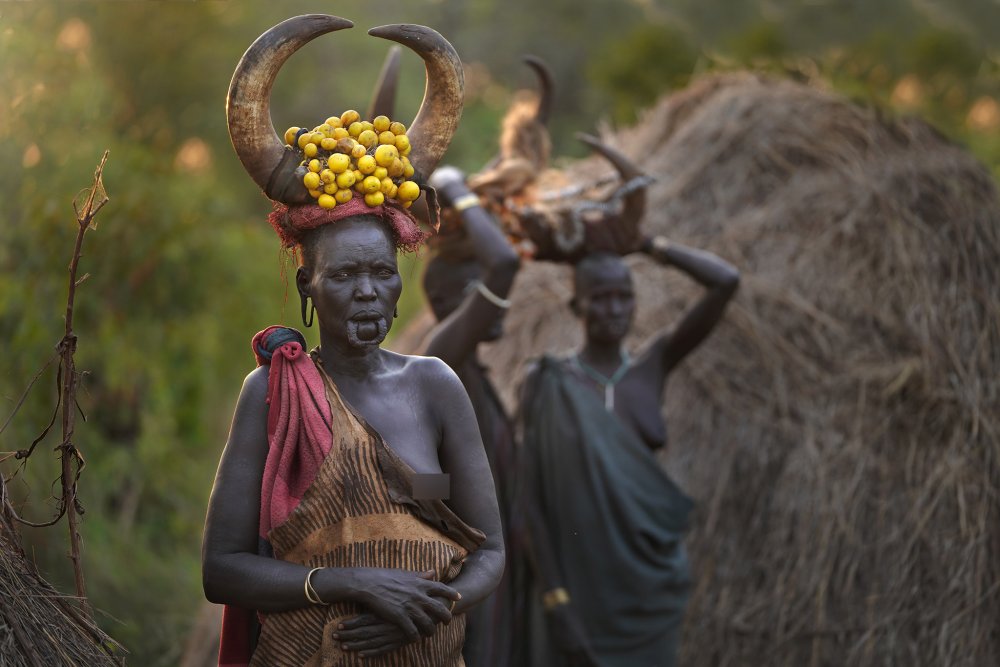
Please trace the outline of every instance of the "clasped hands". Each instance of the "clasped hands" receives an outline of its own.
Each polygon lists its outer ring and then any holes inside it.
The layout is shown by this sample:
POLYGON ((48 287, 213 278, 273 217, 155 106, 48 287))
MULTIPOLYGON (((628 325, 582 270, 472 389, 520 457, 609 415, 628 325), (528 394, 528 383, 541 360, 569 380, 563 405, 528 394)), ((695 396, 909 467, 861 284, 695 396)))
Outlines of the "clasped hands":
POLYGON ((344 651, 357 652, 365 658, 384 654, 433 634, 438 624, 451 622, 453 606, 462 597, 454 588, 433 580, 433 571, 418 573, 403 570, 381 569, 373 572, 356 600, 369 611, 341 623, 332 635, 344 651))

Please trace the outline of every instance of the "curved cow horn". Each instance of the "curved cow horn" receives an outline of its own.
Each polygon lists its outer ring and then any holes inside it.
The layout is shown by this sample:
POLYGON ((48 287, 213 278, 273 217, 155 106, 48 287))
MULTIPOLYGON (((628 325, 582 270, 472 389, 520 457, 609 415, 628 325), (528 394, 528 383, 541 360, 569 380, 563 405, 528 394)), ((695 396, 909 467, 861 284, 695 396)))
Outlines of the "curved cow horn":
POLYGON ((464 105, 464 72, 458 54, 449 42, 437 32, 424 26, 409 24, 393 24, 370 29, 367 34, 397 42, 413 50, 424 60, 426 72, 426 84, 424 97, 419 110, 407 133, 412 147, 409 159, 419 180, 425 181, 443 156, 456 130, 464 105))
POLYGON ((533 69, 538 79, 539 87, 539 99, 535 119, 543 125, 547 125, 550 117, 553 103, 554 93, 554 79, 551 71, 543 60, 533 55, 524 55, 521 60, 533 69))
POLYGON ((353 27, 352 21, 330 15, 312 14, 290 18, 273 27, 257 38, 240 59, 231 82, 227 99, 227 114, 230 137, 239 158, 250 176, 270 198, 287 203, 300 203, 308 200, 308 193, 302 187, 285 190, 282 176, 291 176, 298 162, 274 130, 270 116, 270 95, 273 83, 279 70, 289 57, 304 45, 322 34, 353 27))
MULTIPOLYGON (((615 167, 623 182, 646 176, 633 162, 618 151, 602 142, 596 137, 579 132, 575 137, 595 151, 599 153, 615 167)), ((646 186, 637 188, 626 196, 625 195, 622 216, 625 220, 637 223, 642 219, 646 208, 646 186)))
POLYGON ((380 115, 393 117, 400 68, 401 46, 393 45, 389 50, 384 62, 377 82, 375 86, 367 113, 366 118, 371 120, 380 115))

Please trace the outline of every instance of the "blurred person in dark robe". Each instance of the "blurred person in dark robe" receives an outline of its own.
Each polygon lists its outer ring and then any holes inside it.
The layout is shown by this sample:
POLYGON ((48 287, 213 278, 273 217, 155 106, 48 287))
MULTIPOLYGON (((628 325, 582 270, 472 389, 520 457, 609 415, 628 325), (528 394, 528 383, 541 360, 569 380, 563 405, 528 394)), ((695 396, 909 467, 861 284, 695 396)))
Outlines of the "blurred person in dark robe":
POLYGON ((585 330, 584 348, 565 358, 542 357, 525 379, 522 396, 523 451, 520 505, 529 519, 530 547, 537 575, 532 598, 529 666, 674 667, 680 629, 690 586, 689 566, 682 541, 692 503, 665 473, 653 453, 667 445, 667 427, 660 410, 668 378, 680 362, 710 335, 738 287, 739 272, 719 257, 656 237, 642 242, 639 250, 655 261, 683 271, 706 288, 704 295, 671 327, 654 337, 635 358, 622 346, 636 311, 631 272, 619 253, 591 252, 575 263, 573 309, 585 330))

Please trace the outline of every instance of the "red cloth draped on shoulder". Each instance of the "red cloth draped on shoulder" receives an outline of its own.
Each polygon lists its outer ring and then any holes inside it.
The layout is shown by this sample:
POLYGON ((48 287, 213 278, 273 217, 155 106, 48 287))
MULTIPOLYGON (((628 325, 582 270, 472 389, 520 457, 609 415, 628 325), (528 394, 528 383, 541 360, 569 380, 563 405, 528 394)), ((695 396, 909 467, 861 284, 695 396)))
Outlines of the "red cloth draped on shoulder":
MULTIPOLYGON (((252 346, 258 365, 270 364, 267 397, 268 410, 267 433, 269 445, 261 489, 259 536, 265 542, 271 529, 285 521, 313 481, 331 446, 330 430, 331 415, 323 381, 316 367, 304 349, 304 340, 298 331, 273 325, 253 336, 252 346)), ((249 664, 251 640, 249 633, 254 612, 227 604, 224 610, 219 659, 219 667, 244 667, 249 664)))

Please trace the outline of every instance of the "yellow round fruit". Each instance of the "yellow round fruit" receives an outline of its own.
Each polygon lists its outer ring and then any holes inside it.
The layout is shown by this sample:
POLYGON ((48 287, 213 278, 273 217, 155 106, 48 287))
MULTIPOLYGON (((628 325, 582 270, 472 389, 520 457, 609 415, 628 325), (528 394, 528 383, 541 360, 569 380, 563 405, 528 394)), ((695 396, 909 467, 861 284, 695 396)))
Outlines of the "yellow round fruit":
POLYGON ((401 158, 404 166, 403 177, 408 179, 412 177, 415 171, 412 165, 405 156, 401 158))
POLYGON ((404 151, 401 151, 401 156, 405 157, 409 155, 411 153, 412 149, 412 145, 407 147, 404 151))
POLYGON ((420 190, 418 184, 412 181, 406 180, 399 184, 396 197, 403 201, 414 201, 420 196, 420 190))
POLYGON ((383 167, 389 167, 399 156, 399 151, 394 145, 382 144, 375 151, 374 156, 378 164, 383 167))
POLYGON ((328 159, 328 168, 335 174, 341 174, 350 168, 350 158, 348 155, 341 153, 332 153, 328 159))
POLYGON ((400 159, 396 158, 392 163, 387 169, 388 171, 388 176, 392 178, 397 178, 403 175, 404 168, 403 164, 400 159))
POLYGON ((365 202, 368 206, 373 207, 381 205, 384 203, 385 197, 382 192, 376 191, 376 192, 365 194, 365 202))
POLYGON ((348 131, 351 137, 356 137, 362 133, 363 129, 363 125, 359 122, 352 122, 348 128, 348 131))
POLYGON ((403 134, 404 135, 395 135, 395 140, 394 144, 401 154, 402 154, 410 148, 410 143, 407 135, 403 134))
POLYGON ((304 149, 307 144, 311 142, 311 138, 312 136, 310 132, 305 132, 300 134, 297 140, 297 144, 300 149, 304 149))
POLYGON ((372 122, 368 121, 360 121, 362 122, 363 130, 366 131, 374 131, 374 126, 372 122))
POLYGON ((355 176, 355 180, 357 184, 358 183, 362 182, 365 177, 365 176, 360 170, 356 169, 353 172, 355 176))
POLYGON ((315 158, 310 160, 308 164, 308 170, 314 172, 320 172, 322 166, 320 160, 315 158))
POLYGON ((380 181, 380 186, 379 190, 384 194, 388 196, 395 184, 393 182, 388 176, 380 181))
POLYGON ((367 155, 367 150, 365 146, 358 142, 353 148, 351 152, 351 156, 356 159, 359 159, 367 155))
POLYGON ((337 186, 341 189, 349 188, 354 185, 356 179, 353 171, 345 171, 338 175, 336 181, 337 186))
POLYGON ((324 137, 332 137, 332 135, 334 128, 325 122, 318 127, 318 131, 323 134, 324 137))
POLYGON ((392 122, 388 128, 392 133, 396 135, 400 135, 405 134, 406 128, 404 124, 399 122, 392 122))
POLYGON ((411 201, 407 201, 403 203, 402 206, 407 209, 410 208, 413 202, 411 201))
POLYGON ((364 184, 363 179, 359 180, 355 183, 353 190, 357 192, 362 195, 367 194, 364 184))
POLYGON ((359 112, 353 110, 348 110, 342 113, 340 119, 341 119, 342 127, 349 127, 351 123, 359 121, 361 117, 359 112))
POLYGON ((363 181, 364 189, 366 193, 374 193, 379 191, 381 186, 381 180, 374 176, 367 176, 363 181))
POLYGON ((398 192, 398 187, 394 182, 388 192, 384 193, 387 198, 393 199, 397 198, 398 192))
POLYGON ((372 148, 378 145, 378 136, 373 130, 365 130, 359 134, 357 138, 358 142, 368 148, 372 148))
POLYGON ((394 145, 396 136, 387 130, 379 133, 378 138, 379 144, 384 145, 394 145))
POLYGON ((343 204, 349 202, 353 197, 353 192, 349 189, 340 189, 334 194, 335 198, 338 203, 343 204))
POLYGON ((350 155, 357 143, 353 138, 346 137, 339 140, 334 150, 338 153, 342 153, 346 155, 350 155))
POLYGON ((334 182, 336 178, 336 174, 331 169, 327 168, 322 170, 319 174, 322 182, 327 183, 334 182))
POLYGON ((383 115, 378 115, 372 122, 374 127, 376 131, 380 132, 386 131, 390 129, 391 121, 387 116, 383 115))
POLYGON ((320 190, 317 190, 311 189, 308 191, 311 196, 315 199, 322 195, 324 193, 320 190))
POLYGON ((309 171, 303 178, 303 183, 307 188, 311 190, 318 189, 320 185, 321 179, 318 173, 309 171))
POLYGON ((377 164, 374 157, 370 155, 366 155, 358 159, 357 163, 357 167, 359 171, 366 175, 370 174, 375 171, 377 164))
POLYGON ((338 189, 337 183, 329 183, 323 186, 323 192, 328 195, 335 195, 338 189))
POLYGON ((333 138, 339 140, 350 136, 348 130, 344 128, 340 127, 335 129, 333 133, 333 138))
POLYGON ((337 143, 337 139, 330 137, 324 137, 321 141, 320 145, 322 149, 328 151, 332 151, 335 147, 337 143))
POLYGON ((380 180, 388 176, 388 170, 384 167, 377 167, 372 174, 373 175, 380 180))
POLYGON ((323 194, 318 197, 318 203, 322 208, 327 209, 333 209, 336 205, 336 201, 333 196, 327 194, 323 194))
POLYGON ((310 142, 315 144, 318 146, 320 145, 322 140, 326 135, 319 131, 313 131, 311 134, 310 142))
POLYGON ((318 146, 314 143, 306 143, 303 149, 304 154, 308 157, 312 158, 318 154, 318 146))
POLYGON ((286 145, 292 146, 296 135, 301 128, 293 126, 293 127, 288 128, 284 134, 284 140, 286 145))
POLYGON ((342 125, 340 117, 336 116, 331 116, 324 121, 325 124, 330 126, 333 130, 341 127, 342 125))

